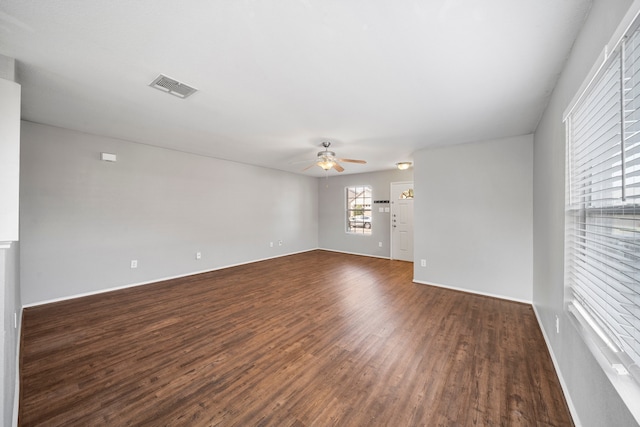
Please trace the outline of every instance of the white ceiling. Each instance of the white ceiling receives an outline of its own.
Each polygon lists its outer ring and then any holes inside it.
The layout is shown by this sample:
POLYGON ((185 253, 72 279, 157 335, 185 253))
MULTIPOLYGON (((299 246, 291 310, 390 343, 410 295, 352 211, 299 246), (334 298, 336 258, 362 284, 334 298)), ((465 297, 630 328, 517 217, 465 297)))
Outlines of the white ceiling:
MULTIPOLYGON (((185 0, 179 2, 164 0, 1 0, 0 5, 0 54, 17 59, 17 79, 23 90, 23 119, 137 142, 300 173, 307 158, 311 164, 323 140, 329 140, 338 157, 368 160, 368 165, 344 164, 346 174, 391 169, 397 161, 412 160, 412 152, 429 146, 476 141, 533 133, 591 2, 587 0, 185 0), (147 85, 161 73, 198 88, 199 92, 184 100, 151 88, 147 85)), ((304 174, 321 176, 324 172, 315 166, 304 174)))

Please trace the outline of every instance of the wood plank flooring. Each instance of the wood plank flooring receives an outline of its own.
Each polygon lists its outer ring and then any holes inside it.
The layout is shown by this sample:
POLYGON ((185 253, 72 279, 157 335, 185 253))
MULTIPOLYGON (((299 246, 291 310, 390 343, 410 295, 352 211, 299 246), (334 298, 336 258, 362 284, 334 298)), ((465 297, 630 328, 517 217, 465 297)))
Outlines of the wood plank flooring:
POLYGON ((527 305, 412 283, 411 263, 318 251, 314 251, 159 283, 25 309, 21 353, 21 388, 19 422, 23 426, 506 426, 566 426, 572 424, 560 386, 531 307, 527 305))

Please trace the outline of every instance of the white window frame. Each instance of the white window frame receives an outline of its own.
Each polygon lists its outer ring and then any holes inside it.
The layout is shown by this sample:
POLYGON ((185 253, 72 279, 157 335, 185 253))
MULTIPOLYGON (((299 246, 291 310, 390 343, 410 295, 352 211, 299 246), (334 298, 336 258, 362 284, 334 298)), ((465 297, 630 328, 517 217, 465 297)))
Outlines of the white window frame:
MULTIPOLYGON (((636 131, 640 125, 640 89, 630 89, 629 66, 626 62, 629 57, 634 57, 640 65, 640 47, 627 52, 627 40, 636 46, 640 46, 640 1, 636 1, 627 14, 567 109, 563 118, 566 124, 566 152, 565 279, 565 307, 574 325, 635 418, 640 421, 640 360, 638 356, 640 348, 640 320, 631 318, 631 328, 619 320, 629 318, 626 309, 640 314, 640 283, 638 253, 640 242, 640 193, 637 187, 637 165, 633 157, 625 157, 625 153, 632 153, 637 158, 640 136, 636 131), (609 94, 616 85, 618 100, 598 95, 606 79, 614 84, 608 84, 609 94), (601 111, 616 111, 617 123, 602 119, 606 116, 601 111), (582 133, 581 121, 596 130, 591 133, 582 133), (612 154, 608 157, 594 147, 605 147, 612 154), (586 141, 590 145, 588 150, 575 147, 586 141), (608 242, 624 242, 622 250, 608 242), (606 108, 588 110, 595 105, 601 107, 606 104, 606 108), (620 301, 622 297, 625 307, 619 311, 620 301), (604 139, 601 129, 609 129, 604 139), (618 72, 618 83, 612 80, 618 72), (632 225, 619 227, 620 222, 632 225), (616 269, 621 263, 625 263, 624 268, 616 269), (584 152, 595 153, 584 157, 584 152), (619 237, 620 228, 625 236, 619 237), (618 291, 624 288, 623 297, 618 291), (633 295, 628 305, 628 295, 633 295), (601 141, 617 141, 608 144, 601 141), (633 165, 625 170, 626 164, 633 165)), ((633 84, 640 87, 640 70, 633 84)))
POLYGON ((347 234, 352 235, 371 236, 373 232, 373 187, 370 185, 349 185, 345 187, 344 199, 345 207, 345 230, 347 234), (349 191, 352 189, 359 189, 357 188, 368 189, 371 197, 366 197, 370 202, 367 210, 366 205, 361 210, 370 212, 371 221, 369 223, 369 227, 366 229, 364 222, 362 227, 351 227, 349 219, 351 216, 350 214, 354 209, 349 206, 349 191))

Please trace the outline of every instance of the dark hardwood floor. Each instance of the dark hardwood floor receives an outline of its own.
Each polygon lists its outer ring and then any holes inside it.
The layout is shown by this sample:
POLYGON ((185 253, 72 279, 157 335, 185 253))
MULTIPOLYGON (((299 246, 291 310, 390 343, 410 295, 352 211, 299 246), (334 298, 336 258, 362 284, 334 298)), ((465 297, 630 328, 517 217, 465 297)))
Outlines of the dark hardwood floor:
POLYGON ((562 391, 531 307, 522 304, 412 283, 411 263, 315 251, 179 279, 25 309, 23 321, 21 364, 20 426, 81 426, 561 426, 572 425, 562 391))

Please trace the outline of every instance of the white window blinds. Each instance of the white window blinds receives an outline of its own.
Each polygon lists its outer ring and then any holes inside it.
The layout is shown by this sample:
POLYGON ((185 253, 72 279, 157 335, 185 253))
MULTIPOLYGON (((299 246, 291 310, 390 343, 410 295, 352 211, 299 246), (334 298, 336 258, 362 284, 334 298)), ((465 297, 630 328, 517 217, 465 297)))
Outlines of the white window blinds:
POLYGON ((610 55, 584 95, 566 118, 568 143, 568 182, 565 248, 566 252, 565 265, 568 308, 585 327, 588 333, 602 345, 603 352, 620 374, 631 374, 640 383, 640 262, 640 33, 635 26, 610 55))

